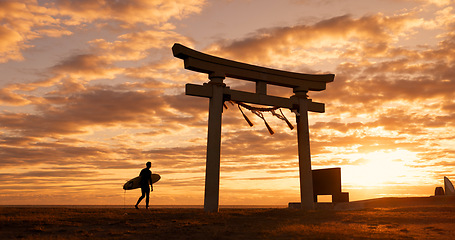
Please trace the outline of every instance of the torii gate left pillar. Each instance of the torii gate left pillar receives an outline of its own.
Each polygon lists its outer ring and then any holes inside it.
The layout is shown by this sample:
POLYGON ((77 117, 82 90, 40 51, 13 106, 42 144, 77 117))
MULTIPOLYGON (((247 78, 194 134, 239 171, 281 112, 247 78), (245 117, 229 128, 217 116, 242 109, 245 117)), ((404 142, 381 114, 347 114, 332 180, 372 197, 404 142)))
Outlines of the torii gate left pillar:
POLYGON ((223 103, 224 103, 223 95, 225 84, 223 83, 224 75, 220 74, 210 74, 208 79, 212 80, 208 84, 212 84, 212 96, 209 103, 208 132, 207 143, 206 166, 205 191, 204 204, 205 211, 212 212, 217 212, 219 204, 219 190, 220 168, 221 137, 223 103))
POLYGON ((300 190, 301 198, 301 208, 307 210, 314 209, 312 176, 308 119, 308 111, 321 112, 325 111, 323 103, 312 102, 307 96, 307 91, 321 91, 325 89, 328 82, 333 82, 334 74, 305 74, 289 72, 256 66, 229 60, 205 54, 175 43, 172 48, 174 56, 184 60, 185 69, 209 74, 210 82, 202 85, 186 84, 186 94, 190 95, 210 98, 209 111, 206 168, 204 210, 208 212, 217 212, 219 205, 221 131, 223 104, 225 100, 229 100, 297 110, 297 131, 299 159, 300 190), (233 90, 226 86, 222 81, 227 77, 256 82, 256 93, 233 90), (267 95, 267 84, 292 88, 295 94, 290 98, 285 98, 267 95))

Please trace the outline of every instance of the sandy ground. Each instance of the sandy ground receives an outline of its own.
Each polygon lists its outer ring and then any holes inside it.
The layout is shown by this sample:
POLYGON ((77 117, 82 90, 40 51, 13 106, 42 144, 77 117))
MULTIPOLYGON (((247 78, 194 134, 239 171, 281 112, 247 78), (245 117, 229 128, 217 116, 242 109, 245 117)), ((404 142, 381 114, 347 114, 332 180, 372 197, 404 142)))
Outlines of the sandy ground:
POLYGON ((351 210, 345 205, 342 210, 325 205, 314 211, 305 211, 296 209, 278 208, 244 209, 221 209, 219 213, 206 213, 201 209, 184 209, 172 208, 151 210, 128 208, 73 208, 55 207, 51 208, 35 207, 0 207, 0 239, 7 239, 455 239, 455 198, 449 198, 444 200, 432 198, 404 198, 400 199, 383 199, 351 203, 351 210))

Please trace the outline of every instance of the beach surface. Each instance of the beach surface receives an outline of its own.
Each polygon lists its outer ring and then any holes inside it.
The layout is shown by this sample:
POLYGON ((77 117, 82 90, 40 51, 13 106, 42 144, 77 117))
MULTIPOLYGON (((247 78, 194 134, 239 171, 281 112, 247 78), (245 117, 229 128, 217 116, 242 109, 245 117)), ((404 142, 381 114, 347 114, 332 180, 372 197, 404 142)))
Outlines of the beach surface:
POLYGON ((6 206, 0 207, 0 235, 2 239, 455 239, 455 198, 388 198, 351 203, 338 208, 323 204, 313 211, 283 208, 230 208, 222 209, 217 213, 206 213, 200 208, 173 208, 135 209, 131 207, 122 208, 70 207, 44 207, 6 206))

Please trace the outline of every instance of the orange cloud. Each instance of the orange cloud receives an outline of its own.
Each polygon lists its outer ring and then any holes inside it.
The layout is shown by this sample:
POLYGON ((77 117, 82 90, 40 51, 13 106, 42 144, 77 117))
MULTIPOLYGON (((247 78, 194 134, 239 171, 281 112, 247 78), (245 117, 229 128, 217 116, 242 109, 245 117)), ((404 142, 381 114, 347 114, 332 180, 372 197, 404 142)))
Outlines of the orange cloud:
POLYGON ((99 20, 106 21, 100 25, 112 20, 116 21, 126 28, 136 28, 135 24, 141 24, 152 25, 158 28, 165 29, 170 29, 174 28, 168 23, 169 18, 181 19, 191 14, 200 12, 205 0, 198 0, 186 1, 182 0, 170 1, 148 1, 144 0, 122 1, 84 1, 60 0, 44 4, 40 3, 35 0, 22 0, 20 1, 0 1, 0 63, 12 60, 23 60, 22 51, 33 46, 33 40, 45 37, 59 37, 72 34, 71 27, 76 26, 82 28, 88 23, 99 20))
POLYGON ((4 89, 0 89, 0 105, 25 105, 30 103, 30 101, 24 96, 16 93, 10 88, 2 88, 4 89))
MULTIPOLYGON (((326 55, 330 59, 341 57, 353 57, 356 52, 364 56, 379 56, 386 53, 391 48, 391 44, 397 41, 396 37, 412 30, 419 25, 415 23, 422 21, 415 17, 415 13, 408 13, 389 17, 382 14, 378 14, 355 19, 348 15, 333 18, 321 21, 313 25, 299 25, 291 27, 284 27, 258 30, 259 31, 244 39, 229 41, 221 41, 211 45, 207 50, 213 53, 229 58, 268 65, 277 65, 279 61, 276 61, 279 56, 284 56, 278 60, 287 58, 294 62, 298 59, 301 62, 305 62, 306 59, 318 61, 317 58, 327 59, 323 57, 326 55)), ((292 63, 286 63, 291 67, 292 63)))
POLYGON ((428 4, 433 4, 439 6, 439 7, 446 6, 447 6, 453 3, 453 0, 417 0, 428 4))
POLYGON ((0 1, 0 62, 6 62, 10 60, 23 60, 22 51, 33 46, 30 42, 34 39, 41 38, 45 36, 50 37, 58 37, 71 34, 71 32, 61 26, 58 20, 53 17, 57 17, 57 12, 53 9, 40 6, 36 0, 24 0, 20 1, 0 1))
POLYGON ((103 39, 98 39, 88 42, 95 48, 93 49, 112 61, 136 61, 144 58, 151 54, 150 49, 160 49, 166 46, 171 47, 176 42, 190 42, 189 39, 174 32, 170 31, 164 31, 149 30, 145 31, 135 32, 118 36, 117 40, 113 42, 109 42, 103 39))
POLYGON ((30 46, 23 44, 19 44, 24 42, 24 38, 17 32, 3 26, 0 26, 0 62, 5 62, 9 60, 22 60, 23 58, 20 52, 21 50, 26 48, 30 46))
POLYGON ((151 1, 143 0, 117 1, 113 1, 103 0, 99 1, 83 0, 57 0, 56 5, 60 11, 61 14, 71 16, 73 20, 79 22, 94 21, 99 19, 104 20, 116 20, 131 26, 131 25, 141 23, 148 25, 159 25, 165 23, 171 18, 181 19, 191 14, 200 12, 203 5, 205 4, 205 0, 193 0, 189 1, 181 0, 168 1, 164 0, 151 1))

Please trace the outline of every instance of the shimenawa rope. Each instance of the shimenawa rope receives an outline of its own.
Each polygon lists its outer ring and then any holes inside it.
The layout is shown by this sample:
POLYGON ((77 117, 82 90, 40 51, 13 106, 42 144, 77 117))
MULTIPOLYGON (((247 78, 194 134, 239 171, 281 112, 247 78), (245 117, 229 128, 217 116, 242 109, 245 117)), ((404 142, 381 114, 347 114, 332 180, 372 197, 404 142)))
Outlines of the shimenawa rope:
MULTIPOLYGON (((263 120, 270 134, 273 135, 274 133, 273 129, 270 126, 267 122, 263 114, 263 112, 271 112, 272 115, 286 122, 290 129, 292 130, 294 127, 288 120, 279 107, 256 107, 249 105, 246 104, 242 102, 234 101, 229 101, 232 105, 237 104, 239 109, 242 114, 244 118, 250 126, 252 128, 253 124, 249 119, 245 113, 243 112, 242 107, 249 110, 263 120), (279 108, 280 112, 278 113, 276 112, 279 108)), ((224 106, 227 110, 227 107, 224 103, 224 106)))

